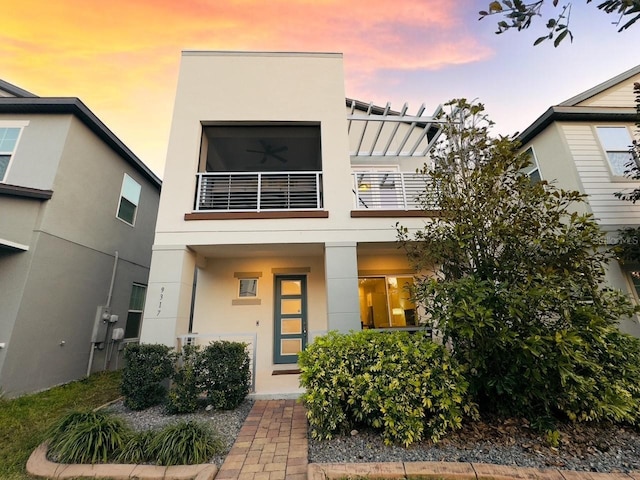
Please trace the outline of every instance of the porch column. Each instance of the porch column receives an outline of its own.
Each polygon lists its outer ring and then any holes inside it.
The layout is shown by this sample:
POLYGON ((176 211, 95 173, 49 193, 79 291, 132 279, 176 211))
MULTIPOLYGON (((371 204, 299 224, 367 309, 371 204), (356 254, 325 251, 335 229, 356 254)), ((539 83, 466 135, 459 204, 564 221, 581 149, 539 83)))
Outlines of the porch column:
POLYGON ((188 333, 189 319, 194 271, 196 263, 196 254, 183 245, 181 246, 154 246, 153 250, 142 326, 140 338, 140 343, 159 343, 174 347, 176 343, 177 336, 188 333))
POLYGON ((325 243, 325 273, 327 296, 328 330, 337 330, 343 333, 361 329, 358 292, 358 277, 356 247, 356 242, 325 243))

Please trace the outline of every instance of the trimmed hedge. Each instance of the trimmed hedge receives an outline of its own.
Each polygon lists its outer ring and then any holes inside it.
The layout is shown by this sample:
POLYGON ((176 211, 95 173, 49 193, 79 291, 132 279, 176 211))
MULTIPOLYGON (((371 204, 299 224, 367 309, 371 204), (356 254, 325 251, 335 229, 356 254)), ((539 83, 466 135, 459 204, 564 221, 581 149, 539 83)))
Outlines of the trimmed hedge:
POLYGON ((359 425, 366 425, 380 430, 386 443, 400 443, 406 445, 428 438, 436 442, 449 430, 460 428, 464 416, 477 416, 477 409, 467 393, 468 385, 462 370, 444 347, 432 342, 423 333, 393 332, 363 331, 344 335, 334 332, 319 338, 298 356, 301 373, 301 385, 307 389, 302 398, 306 407, 312 436, 321 439, 331 438, 335 433, 343 433, 359 425))
POLYGON ((123 372, 121 391, 124 397, 124 405, 133 410, 141 410, 160 403, 165 399, 166 389, 161 383, 169 378, 173 370, 174 360, 170 347, 158 344, 128 344, 124 355, 126 362, 123 372))

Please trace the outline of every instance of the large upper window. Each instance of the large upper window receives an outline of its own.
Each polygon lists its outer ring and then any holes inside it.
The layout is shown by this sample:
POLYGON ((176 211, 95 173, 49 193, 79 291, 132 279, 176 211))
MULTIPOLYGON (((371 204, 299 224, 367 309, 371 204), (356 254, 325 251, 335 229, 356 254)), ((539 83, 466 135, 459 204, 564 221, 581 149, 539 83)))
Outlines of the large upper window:
POLYGON ((200 171, 213 172, 258 172, 281 171, 321 171, 320 125, 296 124, 265 124, 263 125, 216 125, 203 127, 202 161, 200 171))
POLYGON ((141 324, 145 301, 146 286, 144 285, 134 283, 132 289, 127 317, 127 322, 125 328, 125 338, 129 339, 134 338, 139 338, 141 324))
POLYGON ((118 208, 117 217, 130 225, 134 225, 135 222, 141 189, 141 187, 138 183, 125 173, 122 186, 119 204, 118 208))
POLYGON ((614 175, 623 176, 625 171, 629 169, 633 157, 630 151, 632 143, 630 132, 626 127, 597 127, 598 135, 603 148, 606 153, 612 171, 614 175))
POLYGON ((413 278, 408 276, 375 276, 359 278, 359 298, 362 328, 391 328, 418 327, 418 320, 416 316, 416 307, 411 298, 411 289, 413 285, 413 278))
POLYGON ((0 182, 5 181, 6 174, 20 134, 21 128, 17 127, 0 127, 0 182))

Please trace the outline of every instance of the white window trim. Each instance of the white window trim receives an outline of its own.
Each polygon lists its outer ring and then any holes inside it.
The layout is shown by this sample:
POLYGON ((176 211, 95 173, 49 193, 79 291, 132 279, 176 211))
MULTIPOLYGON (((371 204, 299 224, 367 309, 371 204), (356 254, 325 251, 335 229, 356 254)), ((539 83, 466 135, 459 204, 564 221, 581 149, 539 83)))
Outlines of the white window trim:
POLYGON ((624 180, 629 181, 638 181, 631 179, 627 178, 624 174, 619 174, 615 172, 613 167, 609 158, 608 151, 605 147, 598 131, 599 128, 625 128, 629 136, 631 143, 634 139, 633 133, 627 125, 621 125, 617 124, 609 125, 600 124, 600 125, 593 125, 594 135, 596 139, 599 146, 601 152, 604 158, 611 177, 618 181, 624 180))
POLYGON ((236 294, 237 294, 236 298, 242 300, 255 299, 259 299, 259 279, 256 275, 255 277, 248 277, 238 278, 236 294), (247 296, 240 296, 242 283, 244 281, 255 281, 256 283, 255 295, 247 296))
MULTIPOLYGON (((144 316, 144 310, 146 303, 146 297, 147 293, 148 285, 136 282, 133 282, 131 292, 133 292, 133 286, 144 287, 144 297, 142 310, 133 310, 128 307, 127 314, 127 322, 128 320, 129 313, 140 313, 140 322, 138 326, 138 337, 127 337, 123 338, 123 342, 134 343, 139 341, 142 324, 144 316)), ((126 324, 125 326, 125 333, 126 331, 126 324)))
POLYGON ((136 180, 131 176, 126 173, 124 173, 118 202, 115 214, 116 218, 121 221, 127 225, 134 227, 137 219, 138 210, 139 208, 142 185, 136 180), (125 186, 125 182, 127 177, 137 184, 140 188, 140 193, 138 197, 138 200, 135 206, 134 218, 132 223, 130 223, 120 217, 119 216, 119 212, 122 201, 125 186))
POLYGON ((18 134, 14 148, 10 155, 10 158, 5 171, 3 177, 0 178, 0 183, 4 183, 8 177, 15 157, 16 152, 19 146, 22 135, 25 127, 29 125, 29 121, 21 120, 22 121, 4 120, 0 120, 0 128, 19 128, 20 130, 18 134))
POLYGON ((538 172, 538 175, 541 181, 545 179, 542 175, 539 163, 536 155, 533 146, 529 146, 524 152, 526 154, 530 154, 530 156, 533 160, 533 163, 532 161, 534 168, 529 172, 525 174, 530 178, 532 173, 536 171, 538 172))

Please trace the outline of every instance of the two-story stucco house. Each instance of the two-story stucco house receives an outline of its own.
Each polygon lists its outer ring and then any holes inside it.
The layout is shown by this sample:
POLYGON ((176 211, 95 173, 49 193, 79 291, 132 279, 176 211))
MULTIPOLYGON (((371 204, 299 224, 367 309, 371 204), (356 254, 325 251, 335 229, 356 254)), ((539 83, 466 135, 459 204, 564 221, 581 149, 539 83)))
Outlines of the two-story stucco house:
POLYGON ((83 377, 89 372, 116 367, 123 342, 138 340, 161 185, 157 177, 77 98, 41 98, 4 81, 0 81, 0 390, 9 397, 42 389, 83 377))
MULTIPOLYGON (((583 210, 592 214, 606 233, 607 243, 615 243, 620 238, 617 233, 620 228, 640 226, 640 203, 635 204, 616 198, 615 193, 627 191, 640 187, 640 182, 631 180, 623 175, 631 158, 629 151, 633 138, 639 139, 635 126, 637 117, 633 86, 635 82, 640 82, 640 65, 550 108, 518 136, 523 148, 531 153, 532 161, 529 174, 534 178, 541 178, 555 183, 560 187, 579 191, 588 197, 583 210)), ((615 261, 608 266, 607 279, 610 286, 629 293, 637 302, 640 291, 640 265, 620 265, 615 261)), ((640 327, 636 320, 628 320, 621 323, 621 329, 640 337, 640 327)))
POLYGON ((397 111, 345 99, 342 55, 314 53, 256 53, 188 51, 182 56, 153 252, 141 341, 175 346, 188 342, 204 343, 218 339, 246 341, 250 346, 256 395, 299 393, 299 376, 296 368, 297 354, 317 336, 331 330, 347 331, 365 328, 417 328, 418 318, 407 288, 415 273, 396 244, 396 221, 413 228, 428 220, 429 212, 420 211, 414 197, 425 188, 423 179, 414 172, 428 160, 428 151, 440 132, 421 107, 415 116, 408 115, 406 106, 397 111))

